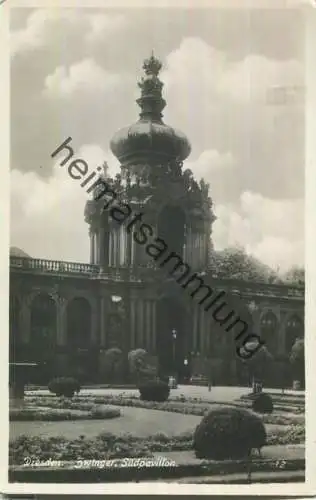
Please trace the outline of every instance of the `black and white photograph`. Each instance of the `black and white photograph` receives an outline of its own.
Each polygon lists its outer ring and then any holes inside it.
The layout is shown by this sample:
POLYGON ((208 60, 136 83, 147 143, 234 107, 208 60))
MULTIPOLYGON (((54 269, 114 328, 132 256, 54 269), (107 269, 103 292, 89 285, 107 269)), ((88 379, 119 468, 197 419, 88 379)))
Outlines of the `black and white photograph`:
POLYGON ((229 7, 170 6, 105 6, 54 7, 43 1, 42 7, 9 8, 10 66, 10 218, 8 346, 8 485, 50 485, 52 493, 66 483, 79 492, 81 485, 147 484, 153 494, 160 485, 204 485, 205 491, 214 491, 214 485, 259 485, 272 495, 276 486, 293 494, 297 484, 306 484, 305 386, 311 374, 305 366, 305 235, 306 42, 304 14, 300 8, 229 7))

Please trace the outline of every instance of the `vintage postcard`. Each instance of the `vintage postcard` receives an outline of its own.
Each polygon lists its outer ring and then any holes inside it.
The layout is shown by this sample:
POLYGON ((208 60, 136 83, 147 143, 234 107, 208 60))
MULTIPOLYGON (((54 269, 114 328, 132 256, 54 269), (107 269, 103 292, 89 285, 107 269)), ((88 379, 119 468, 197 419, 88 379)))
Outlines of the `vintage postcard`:
POLYGON ((313 234, 313 135, 308 102, 312 47, 309 9, 294 2, 271 2, 137 3, 9 3, 1 4, 3 42, 7 42, 8 87, 4 105, 8 109, 8 153, 10 172, 2 188, 7 199, 8 248, 3 248, 4 331, 9 332, 3 350, 5 390, 3 424, 5 440, 2 452, 3 493, 159 493, 188 492, 211 494, 312 494, 315 453, 313 370, 313 279, 315 238, 313 234))

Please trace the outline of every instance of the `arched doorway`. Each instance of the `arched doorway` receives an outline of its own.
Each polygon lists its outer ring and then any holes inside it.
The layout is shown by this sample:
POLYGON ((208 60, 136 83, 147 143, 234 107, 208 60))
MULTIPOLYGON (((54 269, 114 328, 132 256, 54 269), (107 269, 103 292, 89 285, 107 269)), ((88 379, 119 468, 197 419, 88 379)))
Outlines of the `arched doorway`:
POLYGON ((157 304, 157 349, 160 372, 165 375, 169 375, 174 374, 181 378, 183 374, 184 359, 188 356, 187 335, 187 329, 188 325, 186 308, 181 301, 173 297, 162 297, 157 304))
POLYGON ((277 354, 278 346, 278 338, 277 333, 278 321, 275 315, 270 311, 262 315, 260 322, 260 335, 266 346, 269 351, 273 356, 277 354))
POLYGON ((52 374, 57 332, 57 312, 56 303, 49 294, 38 294, 33 300, 31 306, 31 319, 30 352, 30 360, 39 363, 39 369, 36 374, 37 379, 42 383, 48 381, 52 374))
POLYGON ((20 304, 18 299, 15 295, 10 295, 9 310, 9 362, 19 361, 18 357, 18 353, 17 351, 19 343, 19 314, 20 304))
POLYGON ((76 297, 69 302, 67 306, 67 342, 70 353, 69 362, 69 370, 72 375, 84 380, 89 379, 89 374, 94 373, 95 366, 91 359, 90 352, 91 340, 91 330, 92 324, 91 319, 92 317, 90 304, 88 300, 82 297, 76 297))
POLYGON ((160 212, 158 218, 158 223, 157 227, 158 233, 158 237, 163 240, 166 244, 169 252, 173 252, 177 254, 181 257, 183 256, 183 253, 185 241, 185 236, 186 220, 184 211, 180 207, 171 205, 166 205, 160 212))
POLYGON ((286 329, 285 336, 286 334, 285 343, 285 349, 287 354, 289 354, 297 338, 302 338, 304 335, 304 326, 302 320, 296 315, 294 315, 288 319, 286 323, 286 329))

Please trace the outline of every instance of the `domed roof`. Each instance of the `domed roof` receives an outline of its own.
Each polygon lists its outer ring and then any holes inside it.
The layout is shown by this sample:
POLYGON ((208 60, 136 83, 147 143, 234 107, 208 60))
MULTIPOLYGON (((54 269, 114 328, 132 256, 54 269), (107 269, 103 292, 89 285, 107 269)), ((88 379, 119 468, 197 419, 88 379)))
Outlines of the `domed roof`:
POLYGON ((14 247, 10 247, 10 256, 14 257, 18 257, 31 258, 28 254, 21 249, 13 246, 14 247))
POLYGON ((152 55, 149 59, 145 60, 143 67, 145 75, 138 84, 141 90, 141 97, 136 101, 141 109, 140 117, 139 121, 132 125, 124 128, 118 131, 111 140, 110 145, 112 152, 118 159, 122 165, 127 166, 131 164, 158 164, 161 162, 171 161, 176 159, 182 161, 189 156, 191 149, 190 143, 183 133, 165 124, 162 120, 162 111, 165 107, 166 103, 162 96, 163 83, 159 80, 158 75, 162 66, 159 60, 152 55))

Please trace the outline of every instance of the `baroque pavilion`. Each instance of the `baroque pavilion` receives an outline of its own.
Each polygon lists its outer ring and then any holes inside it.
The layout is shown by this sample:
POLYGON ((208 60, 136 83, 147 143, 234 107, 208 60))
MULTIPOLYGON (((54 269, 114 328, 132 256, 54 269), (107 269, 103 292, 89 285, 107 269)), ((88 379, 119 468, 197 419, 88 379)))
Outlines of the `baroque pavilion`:
MULTIPOLYGON (((79 372, 90 381, 104 381, 104 357, 107 349, 118 346, 125 356, 130 349, 143 348, 149 353, 152 362, 170 371, 175 369, 179 372, 185 358, 189 358, 193 372, 204 373, 207 363, 211 363, 215 383, 220 385, 244 383, 241 365, 236 356, 234 328, 228 332, 188 293, 177 283, 174 261, 163 270, 127 228, 127 222, 118 223, 104 207, 103 185, 101 181, 95 188, 91 199, 87 201, 84 216, 89 227, 90 247, 90 263, 79 263, 32 258, 19 252, 10 254, 10 358, 19 361, 34 361, 45 364, 50 375, 79 372)), ((242 279, 220 275, 213 265, 212 225, 216 218, 205 181, 197 182, 190 171, 184 168, 184 162, 191 152, 191 145, 183 133, 164 123, 162 112, 166 105, 162 94, 163 84, 159 78, 162 63, 152 55, 143 65, 144 75, 138 85, 141 95, 137 101, 140 111, 138 122, 117 132, 111 140, 110 148, 121 164, 121 172, 113 179, 108 179, 106 168, 99 180, 105 182, 134 213, 144 213, 144 219, 160 240, 167 242, 168 248, 190 267, 190 271, 218 292, 225 292, 231 306, 245 317, 250 331, 262 336, 272 354, 288 354, 296 338, 304 335, 304 286, 242 279)), ((271 372, 271 384, 275 383, 275 374, 271 372)))

